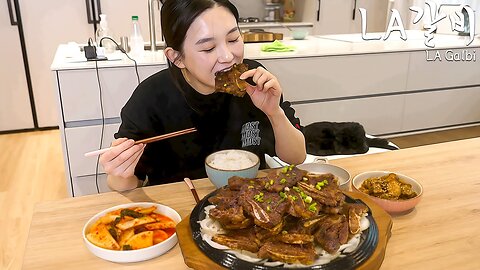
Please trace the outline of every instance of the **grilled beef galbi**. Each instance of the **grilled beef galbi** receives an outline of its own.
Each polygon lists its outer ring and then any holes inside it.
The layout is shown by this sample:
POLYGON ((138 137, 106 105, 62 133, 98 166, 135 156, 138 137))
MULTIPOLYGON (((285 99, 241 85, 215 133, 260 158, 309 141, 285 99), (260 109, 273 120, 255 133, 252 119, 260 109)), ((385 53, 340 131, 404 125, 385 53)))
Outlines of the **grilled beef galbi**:
POLYGON ((239 249, 256 252, 258 257, 290 263, 312 264, 317 257, 315 250, 315 245, 319 246, 329 253, 335 254, 341 245, 346 243, 350 237, 360 232, 360 220, 369 209, 363 204, 345 203, 345 195, 339 190, 337 178, 331 174, 312 174, 292 166, 287 166, 268 173, 266 177, 250 179, 238 177, 230 178, 227 186, 221 189, 208 200, 217 206, 209 211, 209 216, 217 221, 227 230, 226 234, 213 236, 211 240, 234 249, 239 249))
POLYGON ((239 78, 241 74, 248 70, 248 65, 243 63, 238 64, 234 64, 229 70, 216 72, 215 75, 215 92, 222 92, 234 95, 235 96, 242 97, 246 94, 247 82, 239 78))
POLYGON ((212 240, 218 243, 229 247, 233 249, 238 249, 245 250, 256 253, 259 249, 259 241, 256 240, 255 233, 253 227, 248 229, 236 230, 226 234, 221 234, 213 236, 212 240))
POLYGON ((289 263, 293 263, 312 264, 316 257, 315 249, 313 244, 298 245, 288 244, 277 241, 269 241, 263 245, 257 253, 260 258, 266 258, 285 262, 289 263))

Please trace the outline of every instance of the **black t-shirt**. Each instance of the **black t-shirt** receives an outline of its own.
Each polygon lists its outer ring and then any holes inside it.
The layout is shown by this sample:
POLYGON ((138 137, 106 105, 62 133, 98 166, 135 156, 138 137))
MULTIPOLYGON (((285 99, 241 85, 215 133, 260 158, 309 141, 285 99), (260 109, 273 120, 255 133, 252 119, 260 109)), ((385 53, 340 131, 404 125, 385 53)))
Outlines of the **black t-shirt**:
MULTIPOLYGON (((223 93, 215 93, 208 95, 203 95, 194 90, 184 79, 180 82, 181 92, 176 86, 169 70, 165 69, 151 76, 145 80, 137 87, 129 100, 121 111, 122 122, 119 131, 115 134, 115 138, 125 137, 137 140, 194 127, 198 130, 192 133, 148 144, 135 169, 135 174, 140 180, 148 176, 150 184, 161 184, 182 181, 185 176, 193 179, 206 177, 204 162, 206 156, 216 151, 226 149, 243 149, 256 153, 261 159, 261 168, 265 168, 264 154, 275 155, 275 141, 272 126, 266 115, 253 104, 248 94, 241 98, 223 93)), ((300 124, 288 102, 280 101, 281 106, 292 124, 299 128, 300 124)), ((244 62, 252 69, 262 65, 258 62, 245 59, 244 62)))

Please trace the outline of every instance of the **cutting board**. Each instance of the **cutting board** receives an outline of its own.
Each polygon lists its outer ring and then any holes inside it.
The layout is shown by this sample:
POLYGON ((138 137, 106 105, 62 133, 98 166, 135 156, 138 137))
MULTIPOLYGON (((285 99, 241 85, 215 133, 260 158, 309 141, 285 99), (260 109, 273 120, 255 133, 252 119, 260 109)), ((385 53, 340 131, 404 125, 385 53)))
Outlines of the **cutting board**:
MULTIPOLYGON (((362 200, 370 209, 373 217, 378 227, 378 235, 379 237, 377 246, 373 253, 363 264, 356 268, 360 270, 372 270, 379 269, 383 261, 387 244, 388 241, 391 235, 392 221, 390 215, 377 205, 364 194, 356 192, 345 192, 343 193, 352 198, 362 200)), ((184 259, 186 265, 194 269, 206 269, 210 270, 223 269, 227 269, 213 261, 201 251, 193 240, 191 228, 189 223, 190 219, 190 216, 186 216, 176 227, 179 243, 184 259)))

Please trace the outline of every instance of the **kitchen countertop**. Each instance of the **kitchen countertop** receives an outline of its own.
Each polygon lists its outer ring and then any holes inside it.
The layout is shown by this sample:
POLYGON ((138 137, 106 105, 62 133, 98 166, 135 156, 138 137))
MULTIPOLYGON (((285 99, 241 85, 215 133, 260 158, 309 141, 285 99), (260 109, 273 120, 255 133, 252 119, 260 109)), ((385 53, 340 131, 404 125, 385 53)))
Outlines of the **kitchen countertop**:
MULTIPOLYGON (((425 38, 422 31, 411 30, 407 30, 407 41, 401 40, 397 32, 392 33, 389 39, 385 40, 375 40, 363 41, 360 34, 324 35, 326 36, 308 36, 303 40, 293 40, 289 37, 281 41, 288 45, 293 45, 297 48, 292 52, 262 52, 260 49, 264 43, 249 43, 245 44, 245 58, 254 59, 278 59, 300 57, 316 57, 340 55, 347 55, 412 51, 423 51, 428 50, 432 51, 444 49, 471 49, 480 47, 480 36, 475 37, 472 43, 468 47, 466 44, 470 38, 456 35, 435 34, 432 41, 435 43, 435 48, 429 48, 424 45, 425 38)), ((94 62, 87 62, 80 51, 74 49, 73 52, 67 44, 61 44, 58 48, 54 59, 51 66, 52 70, 95 68, 94 62), (69 55, 74 57, 66 57, 69 55)), ((108 58, 113 60, 97 62, 100 68, 111 67, 133 66, 133 62, 127 58, 118 51, 113 54, 107 55, 108 58)), ((166 61, 162 50, 155 52, 146 51, 144 57, 140 58, 137 62, 139 66, 146 65, 165 65, 166 61)))
POLYGON ((307 22, 259 22, 255 23, 239 23, 239 25, 240 29, 259 28, 278 28, 299 27, 313 27, 313 23, 307 22))
MULTIPOLYGON (((424 191, 422 201, 408 214, 392 217, 393 223, 392 233, 387 245, 381 270, 398 269, 480 269, 478 250, 480 246, 480 237, 478 230, 480 208, 479 204, 480 184, 479 176, 480 150, 480 138, 470 139, 342 159, 332 160, 331 163, 343 167, 353 176, 365 171, 376 170, 385 170, 401 173, 414 178, 422 184, 424 191)), ((123 203, 147 201, 153 201, 173 207, 184 219, 196 204, 185 183, 173 183, 143 188, 123 193, 112 192, 95 195, 38 203, 35 208, 29 232, 23 264, 23 269, 153 269, 157 268, 172 269, 189 269, 184 263, 181 251, 178 245, 162 256, 145 262, 126 264, 113 263, 97 258, 88 251, 82 241, 82 227, 90 217, 102 210, 123 203)), ((200 198, 214 190, 214 186, 206 179, 194 180, 200 198)))

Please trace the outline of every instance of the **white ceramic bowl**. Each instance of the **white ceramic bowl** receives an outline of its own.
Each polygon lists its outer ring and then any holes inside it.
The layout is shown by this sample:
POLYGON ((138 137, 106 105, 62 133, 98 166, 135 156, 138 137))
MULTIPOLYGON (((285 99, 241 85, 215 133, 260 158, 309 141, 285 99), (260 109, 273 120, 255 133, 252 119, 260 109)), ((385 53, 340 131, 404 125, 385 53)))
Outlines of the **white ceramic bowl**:
POLYGON ((218 188, 222 187, 228 184, 228 179, 233 176, 237 176, 245 178, 256 178, 260 164, 260 160, 258 156, 251 152, 245 150, 235 149, 230 149, 228 150, 223 150, 215 152, 209 155, 205 160, 205 167, 207 175, 210 181, 218 188), (246 168, 240 169, 224 169, 215 167, 210 164, 211 162, 217 154, 224 154, 228 152, 238 152, 247 155, 250 160, 254 163, 254 165, 246 168))
POLYGON ((349 191, 350 180, 351 178, 350 174, 344 169, 340 167, 331 164, 313 163, 305 163, 297 166, 297 168, 305 170, 312 173, 321 174, 330 173, 334 175, 338 178, 339 186, 340 189, 347 191, 349 191))
POLYGON ((417 181, 412 178, 405 175, 394 172, 384 171, 369 171, 357 175, 353 178, 352 183, 352 188, 354 191, 361 192, 360 188, 363 182, 367 179, 373 177, 378 177, 386 175, 393 173, 397 175, 402 182, 407 183, 411 185, 413 190, 417 193, 417 196, 413 198, 404 200, 392 200, 382 199, 369 195, 369 199, 370 198, 387 212, 391 214, 398 214, 405 213, 410 210, 414 208, 420 201, 423 194, 423 188, 421 184, 417 181))
POLYGON ((98 257, 110 261, 120 263, 138 262, 148 260, 159 256, 166 252, 176 245, 177 241, 177 237, 176 232, 164 241, 153 246, 141 249, 121 251, 105 249, 92 244, 86 237, 86 235, 91 226, 100 218, 110 212, 121 208, 140 207, 146 208, 154 205, 158 208, 155 212, 166 216, 170 218, 178 224, 181 220, 180 215, 173 209, 167 206, 155 203, 145 202, 140 202, 136 203, 128 203, 112 207, 104 210, 94 216, 84 225, 82 233, 84 242, 88 250, 98 257))

